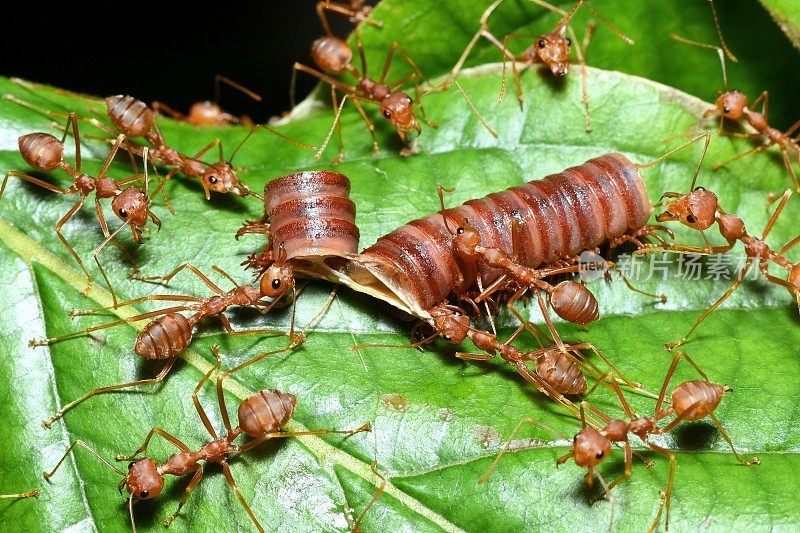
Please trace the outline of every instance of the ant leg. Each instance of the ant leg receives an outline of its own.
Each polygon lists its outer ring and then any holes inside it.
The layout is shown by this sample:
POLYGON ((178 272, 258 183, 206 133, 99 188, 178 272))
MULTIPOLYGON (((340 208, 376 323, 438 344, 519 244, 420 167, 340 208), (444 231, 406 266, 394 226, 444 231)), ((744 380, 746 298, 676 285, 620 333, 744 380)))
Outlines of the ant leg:
POLYGON ((366 423, 358 428, 351 430, 331 430, 327 429, 289 432, 280 431, 266 434, 254 440, 248 442, 238 447, 238 452, 242 453, 251 449, 270 439, 277 438, 283 438, 318 435, 335 434, 341 434, 349 436, 359 433, 372 431, 370 423, 366 423))
POLYGON ((224 459, 221 463, 224 475, 228 484, 244 508, 258 530, 258 531, 263 533, 264 529, 260 524, 246 500, 239 490, 233 477, 228 464, 224 459))
POLYGON ((190 271, 194 274, 208 287, 214 292, 219 295, 224 294, 224 291, 214 283, 196 267, 187 261, 178 266, 178 267, 168 274, 163 276, 135 276, 135 279, 143 281, 162 281, 168 285, 172 278, 182 271, 186 269, 190 271))
POLYGON ((191 452, 190 448, 176 437, 167 432, 159 427, 153 427, 148 433, 142 445, 134 452, 128 455, 119 454, 114 457, 118 461, 126 461, 136 459, 141 454, 146 454, 150 441, 154 435, 158 435, 176 447, 181 451, 186 452, 191 452))
MULTIPOLYGON (((196 486, 201 481, 204 472, 202 465, 197 464, 194 476, 192 478, 187 486, 175 512, 164 520, 164 525, 169 526, 177 517, 181 509, 185 504, 189 496, 196 486)), ((222 464, 227 467, 227 465, 223 460, 222 464)))
POLYGON ((212 438, 216 440, 218 436, 203 407, 199 400, 198 395, 203 386, 210 378, 212 374, 220 368, 221 362, 218 350, 213 352, 217 357, 217 363, 209 369, 209 370, 197 384, 192 394, 192 401, 204 426, 212 438))
POLYGON ((16 499, 32 497, 38 497, 40 491, 36 490, 24 493, 8 494, 0 494, 0 499, 16 499))
POLYGON ((55 227, 55 231, 58 237, 70 253, 76 260, 87 280, 87 285, 84 289, 80 291, 81 295, 86 296, 92 288, 92 280, 82 261, 74 249, 65 238, 61 232, 62 227, 70 220, 81 207, 86 199, 86 195, 81 194, 77 201, 69 210, 58 222, 55 227))
POLYGON ((82 440, 75 440, 68 448, 54 468, 50 471, 44 471, 43 475, 45 479, 49 480, 56 472, 75 447, 76 446, 82 447, 90 452, 106 466, 118 474, 123 476, 127 474, 107 461, 92 448, 82 440))
POLYGON ((369 509, 375 504, 385 489, 387 482, 385 478, 377 471, 377 463, 374 459, 370 465, 374 475, 381 479, 381 482, 376 491, 368 503, 353 524, 351 530, 353 532, 359 532, 361 531, 359 527, 369 509))
POLYGON ((761 144, 752 149, 742 152, 727 160, 722 162, 713 164, 712 167, 713 170, 717 170, 725 166, 734 161, 741 159, 759 152, 771 146, 770 144, 761 144))
POLYGON ((63 194, 70 194, 76 192, 76 189, 68 188, 63 188, 40 179, 18 171, 7 171, 2 184, 0 187, 0 198, 2 198, 9 176, 14 176, 56 193, 63 194))
POLYGON ((760 464, 760 460, 758 457, 754 457, 749 461, 744 460, 740 455, 735 448, 729 435, 713 412, 708 414, 731 449, 738 462, 742 465, 749 466, 760 464))
MULTIPOLYGON (((331 87, 331 99, 333 108, 335 112, 336 119, 334 123, 336 127, 339 147, 339 152, 335 159, 332 162, 333 165, 338 165, 344 158, 345 153, 344 148, 343 136, 341 123, 338 119, 340 113, 340 109, 338 105, 336 90, 332 85, 331 87)), ((343 99, 342 104, 345 103, 343 99)))
POLYGON ((224 328, 229 335, 234 336, 261 335, 288 335, 280 330, 266 329, 244 330, 234 330, 228 319, 224 314, 218 315, 222 323, 224 328))
POLYGON ((683 344, 698 326, 703 321, 727 299, 739 286, 753 263, 753 257, 748 257, 743 267, 740 271, 730 288, 708 309, 697 319, 695 323, 689 331, 683 338, 676 342, 668 343, 665 346, 669 351, 683 344))
MULTIPOLYGON (((99 254, 108 242, 112 241, 117 234, 124 229, 128 225, 123 224, 112 234, 103 241, 93 252, 93 257, 105 281, 111 295, 114 309, 118 308, 118 301, 115 292, 106 272, 98 258, 99 254)), ((134 237, 137 242, 139 242, 139 240, 133 226, 130 227, 134 230, 134 237)))
MULTIPOLYGON (((591 21, 587 24, 581 46, 576 46, 576 54, 581 70, 581 97, 584 109, 585 121, 585 131, 588 133, 592 131, 590 120, 587 75, 587 68, 585 58, 588 47, 597 24, 591 21)), ((577 43, 577 37, 571 26, 568 28, 573 40, 577 43)))
MULTIPOLYGON (((101 230, 105 238, 108 238, 112 235, 110 234, 102 206, 100 202, 100 197, 95 197, 95 208, 101 230)), ((139 272, 139 267, 137 262, 124 246, 116 240, 111 239, 110 243, 114 245, 119 251, 125 255, 127 259, 132 265, 132 274, 139 272)), ((138 179, 137 175, 125 181, 133 180, 134 178, 138 179)))
POLYGON ((643 441, 650 449, 668 458, 670 462, 670 466, 668 482, 666 491, 662 492, 662 498, 660 503, 659 510, 648 531, 654 531, 657 527, 660 521, 663 510, 665 517, 665 531, 668 531, 669 525, 669 514, 673 484, 677 460, 674 454, 667 449, 650 442, 646 437, 643 441))
POLYGON ((352 101, 361 115, 363 119, 372 138, 373 144, 373 157, 377 157, 379 153, 379 149, 376 135, 374 126, 370 120, 367 115, 360 103, 358 97, 353 97, 352 101))
POLYGON ((793 183, 797 192, 800 192, 800 181, 798 181, 798 178, 792 165, 791 159, 788 153, 784 147, 780 145, 780 149, 783 161, 786 168, 789 173, 793 183))
POLYGON ((161 102, 157 101, 153 101, 150 105, 150 107, 154 113, 161 115, 169 116, 169 117, 179 121, 184 121, 188 118, 186 115, 161 102))
MULTIPOLYGON (((499 137, 495 130, 491 128, 482 115, 477 109, 471 100, 458 81, 454 80, 454 83, 457 88, 462 96, 465 100, 472 111, 477 117, 486 130, 496 139, 499 137)), ((420 104, 420 108, 422 111, 422 107, 420 104)))
POLYGON ((144 385, 148 385, 160 383, 169 372, 177 360, 177 356, 167 361, 163 368, 155 377, 141 380, 94 389, 60 408, 55 414, 43 422, 44 427, 50 428, 54 422, 60 418, 69 410, 91 397, 99 394, 144 385))
POLYGON ((96 177, 99 179, 104 177, 108 169, 116 155, 122 143, 122 142, 126 140, 126 136, 123 134, 119 134, 116 138, 113 145, 108 154, 99 172, 96 177))
POLYGON ((571 350, 576 353, 578 359, 581 359, 599 371, 596 366, 583 356, 579 354, 579 350, 589 350, 603 362, 620 379, 629 387, 636 390, 642 390, 643 388, 641 384, 633 381, 628 378, 607 359, 592 343, 583 343, 573 344, 569 345, 571 350))
MULTIPOLYGON (((522 418, 510 435, 504 446, 496 456, 489 468, 477 481, 480 484, 485 483, 496 469, 502 457, 505 453, 509 452, 511 444, 516 436, 519 432, 524 424, 528 423, 533 424, 546 430, 561 439, 568 440, 562 433, 541 421, 530 417, 522 418)), ((572 455, 571 451, 564 460, 564 462, 572 455)))
MULTIPOLYGON (((466 60, 474 47, 477 43, 481 36, 485 37, 496 46, 497 40, 488 30, 488 19, 494 11, 504 0, 496 0, 481 14, 479 31, 475 33, 470 42, 451 71, 450 78, 455 78, 461 70, 466 60), (488 38, 491 36, 494 40, 488 38)), ((504 54, 509 53, 505 48, 501 46, 501 50, 504 54)))
MULTIPOLYGON (((315 154, 314 159, 319 160, 326 149, 335 127, 337 128, 340 134, 339 138, 340 142, 340 155, 335 159, 339 159, 339 156, 343 156, 344 150, 344 146, 342 141, 341 132, 340 116, 345 103, 349 95, 345 94, 342 99, 341 103, 337 106, 335 100, 333 105, 335 112, 334 121, 325 138, 322 144, 315 154)), ((335 96, 335 90, 334 92, 334 98, 335 96)))
POLYGON ((325 13, 326 10, 330 10, 335 12, 342 13, 341 11, 330 9, 329 1, 319 1, 316 6, 316 10, 321 24, 326 35, 331 36, 335 36, 331 30, 327 16, 325 13))
POLYGON ((536 290, 537 301, 539 305, 544 320, 553 339, 560 351, 567 354, 567 350, 566 346, 561 339, 549 315, 549 311, 545 302, 541 295, 541 290, 536 290))

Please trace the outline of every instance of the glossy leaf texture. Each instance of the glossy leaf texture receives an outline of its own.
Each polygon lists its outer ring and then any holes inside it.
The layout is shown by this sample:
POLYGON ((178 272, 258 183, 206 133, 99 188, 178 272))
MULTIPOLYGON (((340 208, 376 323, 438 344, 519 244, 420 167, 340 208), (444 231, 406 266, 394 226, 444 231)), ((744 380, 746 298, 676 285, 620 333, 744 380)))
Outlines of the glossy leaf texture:
MULTIPOLYGON (((632 478, 614 489, 615 501, 587 502, 601 490, 584 488, 582 472, 572 464, 554 467, 580 423, 534 390, 502 362, 469 363, 453 358, 451 347, 439 343, 423 352, 402 348, 348 349, 362 343, 408 344, 409 325, 380 303, 341 288, 329 310, 296 352, 271 356, 227 381, 229 411, 246 395, 264 388, 281 388, 299 396, 296 417, 288 429, 353 428, 370 421, 373 431, 346 439, 336 436, 279 439, 230 462, 234 477, 267 530, 346 531, 380 484, 369 463, 389 481, 385 492, 365 517, 361 530, 604 530, 613 516, 618 531, 639 531, 651 524, 667 481, 668 461, 643 451, 656 464, 650 470, 636 459, 632 478), (524 416, 538 419, 564 434, 555 436, 537 426, 525 425, 487 484, 476 483, 524 416)), ((91 388, 151 376, 159 367, 141 362, 131 350, 137 330, 127 325, 43 348, 28 348, 27 339, 61 334, 114 319, 115 315, 69 318, 67 312, 111 303, 89 258, 102 237, 89 205, 63 231, 95 276, 95 287, 86 299, 77 292, 84 286, 76 265, 52 230, 71 201, 12 179, 0 204, 0 270, 5 281, 0 320, 3 336, 0 492, 41 489, 40 499, 0 503, 0 526, 42 531, 65 529, 123 531, 130 527, 123 499, 115 490, 120 477, 79 449, 49 483, 39 473, 53 467, 73 439, 83 439, 107 458, 136 449, 150 427, 158 424, 195 448, 208 439, 191 402, 191 390, 214 361, 209 348, 218 342, 227 368, 263 351, 286 346, 286 338, 234 337, 221 333, 213 320, 204 323, 164 386, 92 398, 47 431, 40 424, 54 409, 91 388)), ((684 140, 664 138, 716 125, 700 118, 710 104, 653 82, 619 73, 590 69, 587 76, 594 132, 584 133, 579 75, 554 86, 532 69, 522 75, 526 105, 521 112, 512 94, 498 106, 499 65, 468 71, 459 81, 501 138, 490 137, 454 88, 425 96, 422 103, 439 128, 425 127, 417 142, 418 154, 401 158, 395 132, 370 108, 382 150, 376 159, 361 117, 350 107, 342 116, 347 159, 336 169, 350 176, 363 248, 404 222, 437 210, 436 184, 457 188, 444 199, 451 205, 558 171, 610 151, 621 151, 637 162, 648 162, 684 140)), ((800 519, 796 504, 799 433, 793 420, 800 395, 797 312, 787 291, 758 280, 748 282, 700 328, 686 348, 715 381, 734 386, 717 412, 739 450, 762 458, 760 467, 740 468, 714 427, 704 422, 687 425, 658 441, 679 457, 670 526, 675 530, 788 529, 800 519)), ((657 392, 671 359, 662 344, 680 337, 731 282, 724 279, 682 280, 678 256, 666 256, 660 263, 642 263, 655 274, 640 288, 669 295, 665 305, 629 292, 620 281, 590 283, 604 317, 587 331, 559 325, 565 339, 591 341, 626 374, 657 392)), ((166 186, 177 213, 172 217, 157 199, 154 210, 164 223, 137 248, 127 234, 121 240, 146 275, 164 274, 188 260, 206 273, 218 264, 242 284, 250 279, 238 264, 264 243, 256 238, 232 239, 243 220, 261 216, 257 201, 215 196, 207 203, 197 182, 179 176, 166 186)), ((772 212, 765 198, 791 184, 779 157, 770 150, 712 173, 710 165, 751 147, 749 140, 714 137, 698 183, 718 193, 722 207, 741 216, 756 233, 772 212)), ((261 131, 235 157, 243 178, 255 191, 276 176, 308 168, 330 168, 336 140, 321 160, 261 131)), ((249 530, 253 527, 217 468, 211 467, 171 530, 249 530)), ((100 255, 120 296, 130 298, 156 293, 209 295, 208 288, 186 273, 167 287, 130 280, 131 260, 111 247, 100 255)), ((0 104, 0 162, 4 169, 26 169, 15 148, 18 135, 39 130, 56 133, 48 118, 2 100, 0 104)), ((644 172, 651 200, 656 203, 664 191, 687 191, 701 148, 697 145, 644 172)), ((182 151, 193 154, 218 135, 227 155, 247 131, 237 128, 202 130, 162 120, 164 137, 182 151)), ((0 91, 58 112, 102 110, 102 104, 41 89, 29 90, 2 79, 0 91)), ((135 506, 139 530, 161 531, 161 520, 173 511, 188 480, 170 481, 161 497, 135 506)), ((290 120, 279 131, 302 141, 318 144, 330 127, 332 112, 322 107, 290 120)), ((333 287, 315 281, 297 299, 298 324, 307 324, 324 305, 333 287)), ((265 316, 233 311, 230 317, 237 328, 289 327, 289 308, 265 316)), ((407 20, 407 2, 385 3, 374 14, 384 21, 382 40, 403 32, 388 14, 407 20)), ((768 241, 777 247, 794 236, 798 206, 793 198, 768 241)), ((86 138, 82 150, 86 171, 97 171, 108 147, 86 138)), ((199 395, 214 424, 222 426, 212 387, 199 395)), ((600 471, 609 480, 622 473, 622 453, 618 449, 600 471)), ((597 394, 590 401, 619 415, 610 395, 597 394)), ((653 399, 630 396, 640 413, 653 412, 653 399)), ((131 174, 124 155, 112 168, 114 178, 131 174)), ((697 233, 677 230, 679 242, 702 243, 697 233)), ((173 451, 157 442, 151 452, 162 461, 173 451)), ((696 378, 689 367, 680 366, 675 382, 696 378)), ((160 308, 161 302, 148 302, 120 315, 160 308)), ((379 41, 365 28, 365 45, 380 48, 379 41)), ((737 264, 734 259, 722 269, 730 276, 737 264)), ((419 25, 431 24, 419 9, 419 25)), ((83 135, 99 132, 82 124, 83 135)))
POLYGON ((763 5, 770 13, 775 21, 785 33, 787 37, 796 48, 800 48, 800 9, 797 4, 786 0, 761 0, 763 5))

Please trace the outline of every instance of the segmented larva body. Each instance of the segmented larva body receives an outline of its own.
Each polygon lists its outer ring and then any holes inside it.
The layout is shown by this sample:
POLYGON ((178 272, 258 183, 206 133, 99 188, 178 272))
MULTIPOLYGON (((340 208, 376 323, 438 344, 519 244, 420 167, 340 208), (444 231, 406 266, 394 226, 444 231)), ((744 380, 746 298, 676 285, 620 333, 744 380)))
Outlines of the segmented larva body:
POLYGON ((154 122, 153 114, 149 107, 142 101, 130 96, 120 95, 105 97, 105 101, 109 118, 116 129, 127 136, 132 137, 144 137, 152 130, 154 122))
POLYGON ((269 216, 273 252, 277 257, 278 249, 282 244, 289 260, 295 257, 332 256, 343 256, 357 253, 360 233, 355 223, 355 204, 349 199, 350 183, 347 177, 337 172, 327 171, 308 171, 283 176, 268 183, 265 188, 266 211, 269 216))
POLYGON ((693 380, 679 384, 673 391, 671 396, 672 406, 676 414, 680 416, 682 415, 684 420, 690 421, 699 420, 707 416, 714 411, 720 403, 726 389, 721 385, 707 381, 693 380))
POLYGON ((179 313, 171 313, 162 316, 151 322, 140 332, 135 342, 135 351, 138 355, 150 359, 168 359, 174 357, 182 351, 191 343, 193 322, 179 313))
MULTIPOLYGON (((583 250, 596 248, 608 240, 645 226, 652 210, 639 169, 621 153, 611 153, 590 160, 579 166, 493 194, 409 223, 381 238, 352 262, 348 274, 357 283, 375 285, 375 278, 387 287, 415 315, 425 317, 428 310, 454 294, 461 294, 480 278, 485 287, 502 273, 479 260, 474 268, 457 260, 452 243, 454 229, 467 224, 477 229, 484 247, 498 248, 510 255, 512 251, 512 220, 519 221, 519 263, 532 268, 579 254, 583 250)), ((575 314, 588 319, 597 309, 575 309, 575 314)))
POLYGON ((269 433, 276 432, 289 421, 294 411, 296 403, 296 396, 274 389, 260 391, 248 397, 239 405, 238 413, 239 428, 250 437, 257 438, 269 433))

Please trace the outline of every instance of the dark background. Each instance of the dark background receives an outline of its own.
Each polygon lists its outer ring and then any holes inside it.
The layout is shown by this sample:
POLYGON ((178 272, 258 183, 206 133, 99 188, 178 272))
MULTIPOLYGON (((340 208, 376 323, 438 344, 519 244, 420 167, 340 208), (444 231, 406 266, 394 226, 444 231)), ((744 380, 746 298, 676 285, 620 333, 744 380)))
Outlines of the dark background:
MULTIPOLYGON (((262 103, 253 102, 233 89, 222 87, 220 105, 234 114, 245 114, 260 122, 289 109, 289 88, 292 64, 296 61, 310 64, 309 51, 311 42, 324 34, 315 10, 316 0, 263 0, 259 2, 226 1, 215 11, 206 11, 182 2, 109 2, 101 5, 73 2, 52 7, 24 2, 6 2, 3 8, 3 51, 0 57, 0 75, 20 77, 94 95, 129 94, 148 102, 159 100, 184 113, 194 101, 214 99, 214 75, 222 74, 262 95, 262 103), (33 44, 42 52, 30 49, 33 44)), ((345 18, 332 14, 328 17, 337 35, 346 36, 351 26, 345 18)), ((298 101, 310 91, 316 81, 307 76, 298 76, 298 101)))

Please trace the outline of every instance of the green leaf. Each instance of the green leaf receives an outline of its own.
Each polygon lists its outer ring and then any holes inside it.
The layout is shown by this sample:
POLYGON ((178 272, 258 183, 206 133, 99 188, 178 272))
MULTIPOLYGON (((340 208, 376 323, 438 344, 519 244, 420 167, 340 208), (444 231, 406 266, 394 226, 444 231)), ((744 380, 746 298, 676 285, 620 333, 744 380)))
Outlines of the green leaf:
MULTIPOLYGON (((381 482, 369 465, 374 460, 388 487, 363 521, 363 530, 604 529, 613 509, 607 500, 589 506, 589 498, 603 492, 583 486, 583 471, 571 463, 556 469, 554 459, 566 452, 568 441, 526 424, 486 485, 477 483, 523 416, 537 418, 570 437, 581 425, 525 383, 503 362, 467 363, 454 358, 450 347, 440 343, 423 353, 407 349, 347 349, 362 343, 408 343, 409 326, 379 302, 341 288, 329 311, 297 351, 269 357, 226 382, 228 409, 253 391, 277 387, 298 395, 297 413, 288 430, 374 426, 369 434, 281 439, 230 462, 234 477, 264 527, 297 531, 348 530, 381 482)), ((67 310, 110 304, 90 255, 102 239, 91 207, 85 207, 63 230, 96 279, 88 300, 78 294, 84 283, 73 259, 54 234, 53 227, 72 202, 12 178, 0 205, 0 276, 9 281, 3 299, 0 375, 4 404, 0 426, 0 491, 42 490, 38 500, 0 501, 0 527, 31 530, 78 529, 128 530, 127 510, 115 487, 120 478, 79 448, 49 483, 39 473, 52 468, 73 439, 82 439, 107 458, 134 450, 156 424, 196 448, 208 439, 191 402, 191 390, 214 361, 209 348, 218 342, 228 369, 263 351, 286 346, 285 338, 228 337, 211 321, 202 324, 192 345, 163 386, 91 398, 48 431, 39 424, 59 406, 92 388, 153 376, 159 368, 136 359, 131 348, 137 329, 125 326, 42 348, 29 348, 28 339, 57 335, 115 319, 113 315, 68 318, 67 310)), ((641 78, 592 69, 588 73, 594 133, 584 133, 579 78, 573 75, 557 90, 533 74, 522 77, 527 102, 522 113, 512 97, 497 105, 498 65, 464 73, 462 86, 501 136, 497 141, 488 135, 455 90, 429 94, 423 103, 439 128, 426 128, 418 140, 419 155, 400 157, 394 131, 371 109, 382 151, 375 159, 361 116, 349 108, 342 117, 348 157, 337 169, 349 176, 364 248, 405 221, 437 210, 436 184, 457 188, 445 200, 451 205, 555 172, 610 151, 621 151, 637 162, 650 161, 681 141, 661 142, 667 137, 714 124, 699 119, 710 104, 641 78)), ((780 529, 800 522, 796 501, 799 430, 793 422, 800 396, 796 351, 796 310, 787 291, 760 280, 747 282, 701 327, 686 348, 714 381, 735 386, 716 412, 739 450, 762 458, 760 467, 739 467, 716 428, 705 422, 685 425, 656 441, 676 452, 678 462, 670 523, 677 529, 780 529)), ((627 291, 620 281, 591 283, 604 317, 586 332, 559 324, 564 339, 592 341, 623 372, 657 392, 670 361, 662 345, 685 334, 701 311, 726 290, 730 280, 678 280, 678 257, 666 257, 667 278, 638 283, 644 290, 666 293, 671 300, 661 305, 627 291)), ((238 264, 264 243, 257 238, 231 239, 243 220, 260 216, 260 206, 249 199, 214 197, 207 203, 197 182, 179 176, 166 186, 177 214, 171 217, 160 203, 153 208, 164 224, 160 232, 150 231, 139 248, 126 236, 120 239, 146 275, 164 274, 188 260, 207 273, 218 264, 241 282, 249 280, 238 264)), ((768 151, 712 173, 709 166, 751 146, 747 140, 714 137, 698 183, 718 193, 722 207, 741 216, 756 234, 770 217, 765 195, 791 185, 780 159, 768 151)), ((248 530, 253 526, 217 468, 211 467, 171 529, 248 530)), ((654 520, 669 471, 667 459, 641 452, 655 463, 651 470, 635 459, 632 478, 614 488, 614 518, 619 531, 642 530, 654 520)), ((244 179, 256 191, 274 177, 300 169, 328 168, 335 146, 316 164, 308 153, 261 132, 236 155, 244 179)), ((164 292, 208 296, 209 290, 191 275, 180 274, 168 288, 129 280, 130 260, 112 247, 100 255, 121 298, 164 292)), ((0 164, 7 169, 26 169, 16 149, 16 137, 32 131, 53 131, 48 118, 4 101, 0 111, 0 164)), ((665 191, 687 191, 701 147, 696 145, 643 173, 653 202, 665 191)), ((160 122, 167 142, 193 154, 218 135, 228 153, 246 132, 239 128, 200 130, 166 120, 160 122)), ((30 91, 2 79, 0 91, 53 110, 90 113, 102 105, 41 89, 30 91)), ((139 529, 161 531, 161 520, 173 511, 188 480, 170 480, 162 496, 135 506, 139 529)), ((330 109, 312 109, 279 129, 305 142, 318 142, 330 127, 330 109)), ((298 323, 305 324, 324 306, 332 286, 315 281, 297 301, 298 323)), ((247 312, 230 312, 235 327, 288 329, 290 309, 261 316, 247 312)), ((793 237, 798 206, 793 199, 768 240, 776 247, 793 237)), ((97 172, 108 146, 86 138, 82 150, 86 172, 97 172)), ((199 395, 215 427, 222 426, 212 386, 199 395)), ((599 470, 609 482, 623 471, 620 450, 599 470)), ((597 393, 591 402, 619 416, 611 395, 597 393)), ((632 395, 636 410, 652 413, 653 400, 632 395)), ((114 178, 130 175, 124 156, 111 168, 114 178)), ((161 461, 173 451, 158 441, 150 451, 161 461)), ((702 243, 698 234, 678 230, 678 242, 702 243)), ((680 365, 674 383, 696 378, 689 367, 680 365)), ((119 310, 121 317, 162 306, 149 301, 135 310, 119 310)), ((376 13, 403 8, 386 2, 376 13)))
POLYGON ((789 0, 761 0, 761 2, 771 15, 775 21, 791 42, 795 48, 800 48, 800 6, 789 0))

